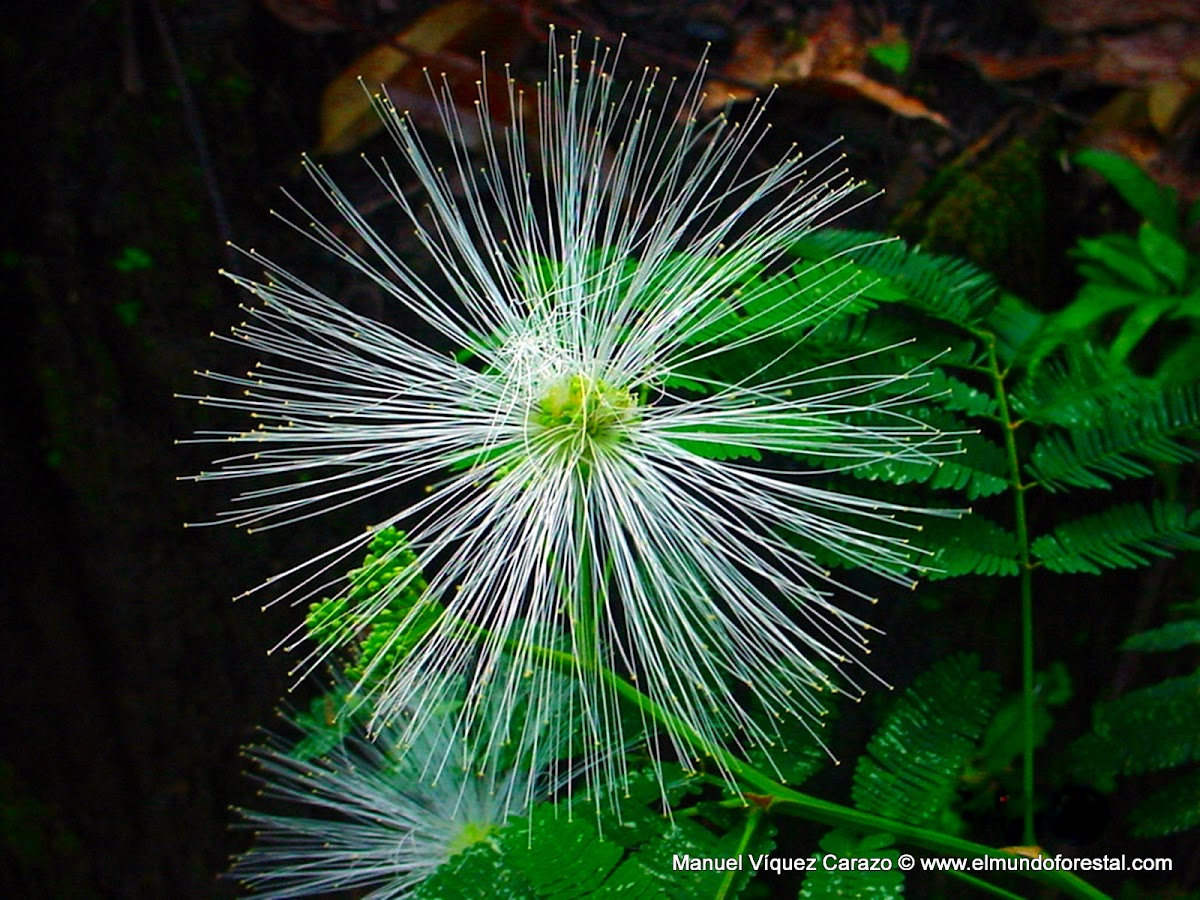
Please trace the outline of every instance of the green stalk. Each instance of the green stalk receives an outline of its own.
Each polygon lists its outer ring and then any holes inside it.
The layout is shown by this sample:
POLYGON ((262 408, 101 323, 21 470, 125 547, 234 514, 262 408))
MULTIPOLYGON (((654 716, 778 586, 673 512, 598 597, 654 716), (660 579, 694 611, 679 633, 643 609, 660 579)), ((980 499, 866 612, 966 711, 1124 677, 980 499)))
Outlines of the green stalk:
POLYGON ((1034 767, 1034 753, 1035 673, 1032 576, 1033 572, 1025 495, 1030 485, 1022 481, 1020 460, 1015 434, 1018 423, 1012 419, 1005 382, 1005 373, 999 368, 995 335, 987 332, 978 332, 988 351, 988 373, 992 379, 999 412, 1013 495, 1015 529, 1019 558, 1020 622, 1022 653, 1022 746, 1023 844, 1037 847, 1034 819, 1035 806, 1034 767))
MULTIPOLYGON (((683 720, 658 704, 612 671, 602 667, 596 667, 598 678, 625 700, 667 729, 685 738, 758 793, 746 792, 753 805, 833 826, 845 826, 860 832, 889 834, 907 845, 950 855, 972 857, 1013 858, 1014 854, 914 825, 868 813, 801 793, 779 783, 721 747, 712 745, 683 720)), ((1035 881, 1060 889, 1070 896, 1090 900, 1109 900, 1107 895, 1068 872, 1024 871, 1019 873, 1035 881)), ((577 672, 578 661, 568 653, 535 646, 525 646, 524 649, 543 662, 573 674, 577 672)))
POLYGON ((573 610, 572 632, 581 636, 578 645, 580 652, 579 668, 588 673, 600 667, 600 662, 596 655, 597 648, 595 642, 599 640, 598 622, 599 608, 603 602, 602 593, 605 585, 593 586, 591 575, 591 562, 594 549, 589 545, 590 531, 583 526, 583 517, 587 515, 582 504, 575 510, 576 524, 576 534, 583 536, 579 552, 579 576, 578 589, 573 596, 567 596, 568 609, 573 610))
MULTIPOLYGON (((746 819, 742 834, 733 856, 741 857, 746 851, 752 839, 764 816, 764 810, 760 807, 752 807, 746 819)), ((724 875, 713 900, 725 900, 732 895, 737 875, 741 874, 736 870, 727 870, 724 875)))

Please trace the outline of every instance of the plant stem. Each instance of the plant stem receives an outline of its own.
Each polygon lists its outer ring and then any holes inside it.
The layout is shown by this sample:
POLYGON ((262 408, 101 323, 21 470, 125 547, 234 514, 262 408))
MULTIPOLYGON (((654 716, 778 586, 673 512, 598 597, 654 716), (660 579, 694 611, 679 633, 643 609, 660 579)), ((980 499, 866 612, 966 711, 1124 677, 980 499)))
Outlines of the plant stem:
POLYGON ((1033 572, 1025 497, 1029 485, 1023 482, 1015 432, 1017 424, 1012 418, 1005 382, 1005 373, 1000 369, 996 349, 996 336, 987 332, 978 332, 988 351, 988 372, 992 379, 1002 428, 1014 503, 1014 521, 1019 558, 1020 598, 1020 623, 1022 654, 1022 747, 1023 843, 1028 846, 1037 846, 1035 827, 1034 749, 1035 675, 1032 579, 1033 572))
POLYGON ((946 874, 971 886, 982 892, 1009 900, 1024 900, 1020 896, 969 874, 965 873, 948 871, 946 874))
MULTIPOLYGON (((609 685, 618 695, 669 730, 684 738, 716 761, 722 768, 759 793, 748 793, 758 807, 798 816, 832 826, 846 826, 859 832, 888 834, 911 846, 957 856, 1012 859, 1014 854, 922 827, 872 814, 804 794, 779 783, 723 748, 710 744, 686 722, 657 703, 612 671, 602 667, 596 667, 599 680, 609 685)), ((1019 873, 1035 881, 1058 888, 1071 896, 1091 900, 1109 900, 1107 895, 1068 872, 1025 870, 1019 873)), ((534 657, 554 667, 575 673, 579 662, 570 654, 544 647, 524 646, 534 657)))
MULTIPOLYGON (((753 807, 747 816, 743 831, 734 855, 740 857, 745 853, 752 839, 764 816, 764 810, 760 807, 753 807)), ((725 900, 732 895, 739 870, 726 870, 715 896, 714 900, 725 900)))
POLYGON ((584 527, 583 519, 587 514, 582 501, 574 512, 576 519, 575 533, 583 537, 579 549, 577 589, 568 591, 566 601, 572 617, 572 632, 581 636, 577 644, 580 668, 587 673, 599 668, 599 659, 597 655, 599 633, 597 628, 599 608, 603 603, 602 593, 605 585, 593 585, 591 568, 594 549, 589 545, 590 530, 584 527))

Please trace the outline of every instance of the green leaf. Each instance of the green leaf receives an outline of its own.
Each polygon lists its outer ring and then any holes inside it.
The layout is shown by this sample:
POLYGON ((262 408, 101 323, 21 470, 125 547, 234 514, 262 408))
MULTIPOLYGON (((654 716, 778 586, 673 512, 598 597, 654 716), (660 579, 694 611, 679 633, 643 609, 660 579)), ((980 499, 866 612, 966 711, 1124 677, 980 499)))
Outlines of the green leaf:
MULTIPOLYGON (((746 811, 711 806, 702 821, 721 828, 720 834, 693 819, 678 815, 673 821, 660 812, 652 814, 645 802, 650 792, 659 803, 662 795, 655 778, 635 787, 636 797, 622 797, 620 818, 610 817, 601 825, 596 805, 587 798, 556 804, 539 804, 527 818, 515 819, 446 862, 412 894, 417 900, 486 898, 493 883, 499 887, 498 896, 563 900, 578 900, 587 897, 711 899, 732 874, 711 867, 675 868, 676 859, 714 860, 768 852, 774 847, 772 827, 764 824, 748 834, 746 811)), ((734 888, 744 885, 750 868, 743 860, 743 872, 732 873, 734 888)))
POLYGON ((856 267, 904 296, 907 304, 930 315, 961 326, 980 321, 999 300, 999 289, 993 277, 966 260, 946 255, 928 254, 901 241, 875 233, 832 229, 818 229, 793 244, 793 252, 806 259, 819 260, 838 256, 851 260, 856 267))
POLYGON ((1093 717, 1093 732, 1077 741, 1072 748, 1073 769, 1076 776, 1103 786, 1115 775, 1133 775, 1169 769, 1200 760, 1200 671, 1189 675, 1170 678, 1150 686, 1132 691, 1112 701, 1096 704, 1093 717))
POLYGON ((1122 310, 1128 310, 1118 337, 1110 342, 1108 352, 1118 361, 1127 357, 1148 330, 1164 317, 1177 314, 1180 304, 1180 297, 1091 281, 1082 287, 1075 300, 1068 307, 1046 319, 1030 350, 1031 366, 1036 366, 1040 361, 1066 345, 1076 343, 1089 331, 1097 331, 1111 316, 1122 310))
POLYGON ((1179 238, 1179 217, 1178 198, 1175 191, 1159 185, 1134 163, 1125 157, 1109 152, 1088 149, 1078 152, 1073 158, 1076 164, 1092 168, 1112 184, 1130 206, 1165 234, 1179 238))
POLYGON ((1027 356, 1035 335, 1039 334, 1044 326, 1046 316, 1015 295, 1003 291, 998 301, 987 315, 985 325, 997 338, 997 354, 1001 362, 1007 365, 1027 356))
POLYGON ((942 459, 929 483, 933 488, 947 488, 962 492, 970 500, 995 495, 1009 488, 1006 456, 1000 447, 980 434, 966 434, 960 438, 963 449, 962 455, 942 459))
POLYGON ((1136 568, 1148 565, 1153 557, 1170 557, 1175 551, 1200 549, 1200 513, 1189 514, 1186 508, 1178 503, 1156 501, 1148 508, 1140 504, 1122 504, 1101 512, 1058 526, 1053 533, 1039 537, 1031 544, 1031 552, 1047 569, 1054 572, 1100 574, 1103 569, 1136 568))
POLYGON ((1182 290, 1187 280, 1189 265, 1189 254, 1185 247, 1178 241, 1147 221, 1142 223, 1138 235, 1138 243, 1144 257, 1154 269, 1161 276, 1176 290, 1182 290))
POLYGON ((722 440, 721 436, 726 435, 732 438, 741 435, 761 434, 762 426, 744 427, 730 424, 708 426, 703 433, 690 426, 686 430, 686 437, 672 433, 669 428, 664 428, 660 432, 672 443, 684 450, 706 459, 719 460, 726 460, 738 458, 761 459, 762 455, 758 448, 750 444, 733 441, 722 440))
POLYGON ((1048 430, 1032 451, 1028 470, 1049 491, 1057 491, 1069 486, 1107 489, 1112 480, 1145 476, 1153 473, 1148 463, 1182 464, 1200 459, 1200 452, 1183 441, 1200 425, 1200 386, 1192 384, 1162 390, 1153 394, 1134 398, 1126 405, 1108 410, 1095 428, 1048 430))
POLYGON ((894 370, 923 371, 975 366, 984 356, 980 344, 951 324, 910 309, 893 306, 868 315, 834 318, 826 321, 812 331, 806 340, 794 346, 791 356, 791 373, 819 365, 837 362, 847 365, 857 365, 864 374, 879 374, 882 359, 894 370))
POLYGON ((532 887, 521 874, 505 864, 500 850, 491 840, 471 846, 461 853, 452 857, 408 895, 413 900, 527 900, 534 896, 532 887))
MULTIPOLYGON (((902 299, 905 295, 844 259, 823 259, 815 261, 799 261, 787 269, 763 278, 759 267, 739 275, 708 302, 692 313, 690 319, 679 327, 687 344, 726 343, 745 337, 777 336, 793 342, 805 339, 813 329, 835 319, 868 312, 879 304, 902 299)), ((674 284, 660 289, 675 290, 674 284)))
POLYGON ((742 322, 732 330, 731 336, 757 335, 766 332, 778 332, 795 340, 804 337, 811 329, 832 317, 861 314, 875 308, 877 302, 894 299, 871 278, 849 263, 841 261, 823 261, 816 263, 800 263, 788 271, 747 286, 736 297, 742 322))
POLYGON ((1068 669, 1062 661, 1054 661, 1043 671, 1039 671, 1035 677, 1034 692, 1038 702, 1048 707, 1062 706, 1068 703, 1074 695, 1074 686, 1068 669))
MULTIPOLYGON (((1113 790, 1116 777, 1164 771, 1200 762, 1200 669, 1191 674, 1167 679, 1106 702, 1097 703, 1093 710, 1093 731, 1073 744, 1069 754, 1074 777, 1093 783, 1102 790, 1113 790)), ((1143 800, 1131 813, 1132 832, 1139 837, 1157 837, 1196 827, 1200 822, 1200 771, 1193 767, 1173 778, 1158 778, 1158 789, 1143 800)), ((1132 636, 1121 648, 1128 651, 1161 652, 1176 650, 1200 644, 1200 619, 1194 616, 1200 604, 1184 607, 1192 617, 1132 636)))
POLYGON ((1130 312, 1121 326, 1116 336, 1109 345, 1109 351, 1115 360, 1122 362, 1133 352, 1146 334, 1166 315, 1176 309, 1178 302, 1173 296, 1172 297, 1146 298, 1130 312))
POLYGON ((566 805, 539 804, 527 821, 517 823, 505 829, 499 841, 506 864, 521 873, 537 896, 567 899, 592 896, 623 858, 624 850, 620 845, 602 837, 590 817, 574 814, 566 805))
POLYGON ((885 67, 898 75, 902 75, 907 71, 911 61, 911 47, 907 40, 900 39, 886 43, 875 44, 868 51, 870 57, 885 67))
POLYGON ((766 853, 775 846, 767 831, 739 854, 740 829, 728 833, 719 839, 709 831, 693 821, 678 817, 673 824, 665 820, 658 833, 622 863, 595 896, 607 898, 706 898, 717 897, 722 884, 732 874, 722 870, 706 869, 675 868, 675 861, 688 857, 703 860, 725 860, 739 857, 743 868, 732 875, 735 885, 743 885, 753 873, 745 856, 766 853))
POLYGON ((1200 644, 1200 619, 1190 619, 1169 623, 1160 627, 1131 636, 1121 646, 1121 650, 1140 652, 1164 652, 1171 651, 1194 644, 1200 644))
POLYGON ((134 299, 116 302, 114 305, 114 311, 122 324, 128 327, 132 327, 136 325, 140 317, 142 308, 141 301, 134 299))
MULTIPOLYGON (((677 763, 664 763, 657 768, 649 766, 631 771, 617 796, 601 796, 601 804, 615 802, 619 812, 619 824, 614 827, 609 824, 604 825, 605 837, 627 848, 635 848, 653 839, 662 833, 665 824, 669 821, 662 812, 664 805, 676 809, 684 799, 703 791, 703 781, 693 773, 687 772, 677 763)), ((581 799, 579 805, 587 804, 589 800, 581 799)), ((587 814, 594 815, 593 807, 587 814)))
POLYGON ((1062 357, 1047 360, 1031 370, 1011 394, 1012 406, 1023 418, 1040 425, 1056 425, 1064 427, 1093 427, 1103 425, 1106 415, 1130 404, 1153 396, 1156 389, 1124 366, 1115 364, 1104 354, 1088 342, 1079 342, 1067 347, 1062 357))
POLYGON ((980 670, 977 657, 957 654, 939 662, 921 676, 898 698, 861 757, 854 776, 853 799, 858 809, 917 825, 953 828, 949 822, 962 771, 990 720, 999 698, 999 678, 993 673, 980 670))
MULTIPOLYGON (((1024 695, 1016 692, 1006 697, 993 717, 982 739, 978 756, 972 765, 983 773, 997 773, 1012 769, 1014 759, 1021 755, 1024 749, 1024 695)), ((1061 661, 1055 661, 1045 670, 1036 673, 1034 687, 1035 702, 1033 710, 1033 746, 1042 746, 1054 723, 1054 719, 1048 709, 1066 704, 1074 694, 1069 672, 1061 661)))
MULTIPOLYGON (((1163 292, 1166 286, 1144 255, 1142 247, 1130 236, 1119 233, 1110 233, 1094 238, 1081 238, 1070 254, 1080 260, 1079 273, 1091 283, 1090 287, 1111 287, 1132 288, 1135 294, 1157 295, 1163 292), (1099 265, 1088 265, 1089 260, 1099 265)), ((1077 301, 1069 309, 1073 309, 1081 304, 1077 301)), ((1078 316, 1077 310, 1073 315, 1078 316)))
POLYGON ((119 255, 111 261, 111 265, 115 270, 124 273, 147 270, 153 267, 154 261, 150 253, 141 247, 128 245, 123 247, 119 255))
POLYGON ((323 756, 344 743, 347 735, 354 727, 353 715, 348 713, 345 694, 341 691, 333 691, 312 700, 308 711, 297 712, 292 718, 293 723, 303 731, 305 736, 293 746, 287 755, 301 761, 323 756))
POLYGON ((798 896, 803 900, 825 900, 829 898, 857 898, 861 900, 891 900, 904 897, 904 873, 895 866, 899 853, 891 847, 895 840, 887 834, 859 835, 846 829, 839 828, 829 832, 821 839, 819 856, 823 859, 827 854, 832 854, 838 864, 868 866, 872 864, 857 862, 869 860, 890 860, 888 870, 852 869, 830 869, 819 863, 811 872, 806 873, 798 896))
POLYGON ((1019 573, 1017 540, 1010 531, 978 514, 971 514, 960 520, 934 519, 923 526, 920 544, 934 553, 922 565, 922 576, 931 580, 937 580, 968 575, 1013 576, 1019 573))
MULTIPOLYGON (((1200 334, 1192 334, 1167 353, 1155 372, 1155 377, 1161 384, 1168 385, 1200 381, 1200 334)), ((1200 301, 1200 292, 1196 292, 1196 297, 1200 301)))
MULTIPOLYGON (((968 426, 957 417, 943 413, 935 407, 927 405, 909 410, 909 414, 942 431, 963 433, 959 440, 963 451, 955 455, 924 459, 911 457, 890 456, 852 467, 847 472, 858 480, 881 481, 899 485, 911 483, 926 484, 933 488, 960 491, 969 499, 992 496, 1008 489, 1007 461, 1004 452, 997 444, 977 433, 970 433, 968 426)), ((828 460, 814 455, 810 461, 817 465, 828 465, 828 460)))
POLYGON ((806 716, 769 716, 760 706, 753 708, 752 716, 764 732, 773 736, 769 746, 764 747, 759 743, 750 746, 745 753, 746 760, 755 767, 770 774, 783 784, 796 788, 831 762, 830 752, 820 742, 820 737, 813 729, 829 728, 836 715, 837 707, 831 707, 816 726, 806 716))
POLYGON ((992 395, 969 384, 937 367, 932 367, 928 376, 929 390, 936 394, 941 405, 948 409, 963 412, 975 417, 998 417, 998 403, 992 395))
POLYGON ((572 816, 568 805, 546 804, 537 805, 529 818, 512 820, 499 831, 472 845, 446 862, 414 892, 413 897, 422 900, 462 900, 495 896, 519 898, 548 897, 570 900, 593 895, 622 859, 624 852, 621 846, 600 836, 593 820, 586 816, 572 816))
POLYGON ((1132 831, 1135 836, 1143 838, 1160 837, 1200 826, 1200 771, 1194 771, 1171 781, 1169 786, 1152 793, 1131 812, 1132 831))

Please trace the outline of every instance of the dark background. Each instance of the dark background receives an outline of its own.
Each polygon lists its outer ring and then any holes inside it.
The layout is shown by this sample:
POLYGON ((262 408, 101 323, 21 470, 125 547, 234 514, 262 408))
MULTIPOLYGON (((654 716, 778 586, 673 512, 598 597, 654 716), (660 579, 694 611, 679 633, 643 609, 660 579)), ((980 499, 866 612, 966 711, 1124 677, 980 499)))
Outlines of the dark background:
MULTIPOLYGON (((4 230, 0 238, 4 396, 0 454, 4 565, 0 619, 0 893, 15 897, 222 897, 236 893, 218 874, 247 837, 230 829, 230 807, 253 796, 237 755, 291 685, 287 654, 265 652, 298 622, 299 611, 229 600, 323 543, 321 525, 249 537, 228 527, 183 529, 182 523, 208 520, 229 502, 230 489, 175 480, 206 465, 211 449, 173 442, 224 422, 174 394, 205 391, 193 369, 236 371, 246 364, 234 348, 208 338, 237 321, 239 297, 217 268, 245 267, 224 245, 231 236, 310 273, 321 258, 267 215, 283 184, 306 190, 296 162, 316 142, 319 93, 354 57, 431 4, 341 3, 354 26, 330 32, 302 31, 255 3, 227 0, 102 2, 10 4, 2 15, 4 230)), ((791 139, 816 147, 842 133, 854 172, 892 190, 857 223, 882 228, 929 173, 1014 110, 1041 129, 1046 120, 1037 91, 1057 92, 1057 80, 1018 95, 993 88, 960 64, 935 57, 924 68, 932 103, 956 125, 952 132, 837 99, 780 97, 773 116, 791 139)), ((719 64, 735 17, 777 18, 784 3, 649 4, 580 2, 561 6, 548 18, 631 34, 626 59, 637 66, 694 60, 709 38, 719 64)), ((1044 166, 1051 201, 1036 228, 1035 265, 1010 266, 1009 284, 1047 306, 1069 295, 1070 275, 1061 262, 1062 242, 1121 218, 1095 199, 1101 191, 1044 166)), ((912 29, 932 20, 943 36, 987 48, 1025 50, 1054 42, 1021 3, 859 4, 912 29)), ((931 639, 894 641, 879 665, 898 684, 948 646, 979 647, 1012 685, 1017 682, 1012 642, 996 637, 992 605, 983 601, 953 623, 895 611, 882 614, 892 634, 924 628, 931 639)), ((1161 565, 1143 577, 1108 583, 1105 596, 1064 598, 1059 615, 1041 621, 1041 643, 1060 647, 1086 621, 1098 646, 1113 646, 1154 608, 1136 600, 1169 585, 1174 571, 1161 565)), ((1113 656, 1072 662, 1085 698, 1111 687, 1113 656)), ((369 197, 362 165, 351 155, 328 163, 353 196, 369 197)), ((500 4, 526 16, 539 37, 547 19, 530 4, 500 4)), ((1104 98, 1084 91, 1074 99, 1086 110, 1104 98)), ((1053 124, 1056 136, 1078 124, 1068 116, 1053 124)))

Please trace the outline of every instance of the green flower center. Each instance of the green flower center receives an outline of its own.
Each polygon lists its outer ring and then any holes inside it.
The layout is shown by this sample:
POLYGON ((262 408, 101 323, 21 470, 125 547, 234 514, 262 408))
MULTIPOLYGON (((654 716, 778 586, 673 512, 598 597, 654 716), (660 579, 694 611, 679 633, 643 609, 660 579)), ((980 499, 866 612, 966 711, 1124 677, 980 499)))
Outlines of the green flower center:
POLYGON ((500 827, 495 824, 481 824, 469 822, 464 825, 462 829, 448 844, 449 856, 453 856, 486 839, 500 827))
POLYGON ((613 447, 627 438, 638 417, 638 403, 629 391, 583 374, 575 374, 552 385, 533 410, 532 421, 538 430, 582 459, 591 459, 596 452, 613 447))

